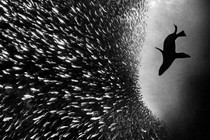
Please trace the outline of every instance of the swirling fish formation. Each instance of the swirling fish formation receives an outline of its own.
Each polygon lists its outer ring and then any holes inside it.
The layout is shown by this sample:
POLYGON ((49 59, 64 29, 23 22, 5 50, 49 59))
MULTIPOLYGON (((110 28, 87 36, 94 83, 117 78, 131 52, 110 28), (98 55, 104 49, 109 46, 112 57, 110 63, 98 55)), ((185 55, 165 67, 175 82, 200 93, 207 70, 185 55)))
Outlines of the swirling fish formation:
MULTIPOLYGON (((135 59, 135 55, 131 50, 132 38, 127 34, 132 33, 133 28, 129 28, 131 24, 126 23, 125 16, 131 8, 138 8, 143 16, 146 11, 146 2, 143 0, 119 1, 93 0, 24 0, 1 0, 0 3, 0 140, 90 140, 94 139, 99 140, 154 140, 165 139, 165 129, 162 123, 152 115, 149 109, 144 105, 138 85, 137 67, 138 63, 135 59)), ((140 41, 142 43, 144 36, 140 34, 142 37, 140 41)), ((138 29, 143 29, 144 24, 140 24, 143 25, 138 29)))

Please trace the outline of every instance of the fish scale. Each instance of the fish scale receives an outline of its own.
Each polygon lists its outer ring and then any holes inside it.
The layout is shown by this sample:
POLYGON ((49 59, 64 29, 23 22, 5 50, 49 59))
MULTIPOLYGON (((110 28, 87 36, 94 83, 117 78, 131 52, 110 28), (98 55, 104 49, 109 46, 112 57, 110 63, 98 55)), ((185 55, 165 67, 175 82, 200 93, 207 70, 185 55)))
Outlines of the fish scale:
MULTIPOLYGON (((111 139, 165 139, 165 132, 163 124, 156 119, 142 101, 140 91, 137 85, 136 73, 138 64, 133 54, 130 50, 135 51, 130 48, 133 44, 142 45, 142 40, 133 40, 127 36, 134 31, 129 28, 130 24, 123 18, 131 7, 139 8, 142 13, 146 12, 147 6, 145 0, 126 1, 118 4, 114 1, 101 1, 90 0, 86 1, 60 0, 33 1, 29 0, 23 1, 2 0, 0 3, 0 32, 0 139, 5 140, 10 139, 33 140, 52 139, 59 140, 68 139, 75 140, 79 139, 83 140, 100 139, 98 140, 111 139), (154 134, 149 133, 151 130, 154 134)), ((141 38, 145 35, 140 30, 141 38)), ((133 14, 127 14, 128 17, 133 14)))

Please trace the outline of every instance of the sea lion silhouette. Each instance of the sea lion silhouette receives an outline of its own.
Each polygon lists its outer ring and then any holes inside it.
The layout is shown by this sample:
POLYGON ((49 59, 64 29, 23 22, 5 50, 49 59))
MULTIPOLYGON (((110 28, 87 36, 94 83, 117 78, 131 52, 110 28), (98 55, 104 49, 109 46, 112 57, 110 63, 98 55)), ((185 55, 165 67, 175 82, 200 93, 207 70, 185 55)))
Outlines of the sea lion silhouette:
POLYGON ((164 42, 163 50, 160 50, 162 49, 156 47, 156 49, 157 49, 162 53, 163 57, 163 62, 159 70, 159 76, 163 74, 171 65, 175 59, 180 58, 187 58, 191 57, 189 55, 182 52, 180 53, 176 53, 175 49, 176 45, 175 44, 175 40, 179 37, 187 36, 186 35, 184 31, 182 31, 177 34, 177 27, 174 23, 175 30, 174 33, 171 34, 167 36, 164 42))

